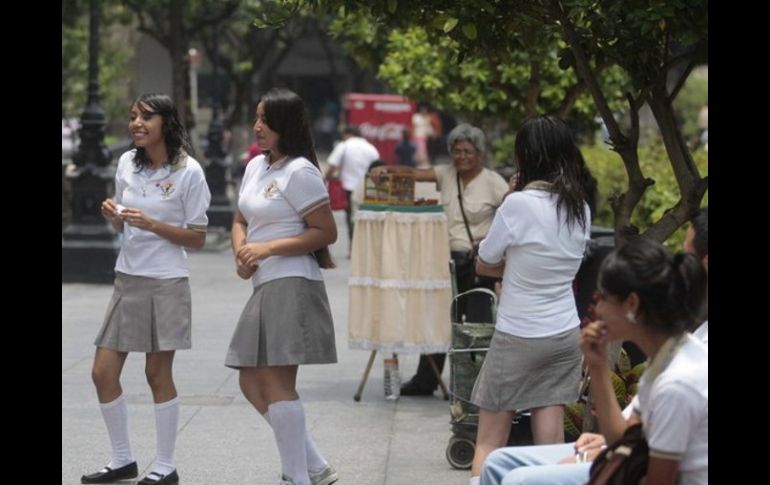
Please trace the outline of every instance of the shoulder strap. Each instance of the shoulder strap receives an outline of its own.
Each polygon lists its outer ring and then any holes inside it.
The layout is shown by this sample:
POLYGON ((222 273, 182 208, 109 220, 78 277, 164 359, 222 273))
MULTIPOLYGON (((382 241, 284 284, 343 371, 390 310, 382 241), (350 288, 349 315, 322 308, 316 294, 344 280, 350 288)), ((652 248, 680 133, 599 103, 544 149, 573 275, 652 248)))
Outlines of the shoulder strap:
POLYGON ((474 246, 474 241, 470 230, 468 221, 466 215, 464 211, 461 184, 460 180, 459 173, 456 173, 456 178, 458 193, 458 199, 462 216, 469 240, 472 247, 474 246))

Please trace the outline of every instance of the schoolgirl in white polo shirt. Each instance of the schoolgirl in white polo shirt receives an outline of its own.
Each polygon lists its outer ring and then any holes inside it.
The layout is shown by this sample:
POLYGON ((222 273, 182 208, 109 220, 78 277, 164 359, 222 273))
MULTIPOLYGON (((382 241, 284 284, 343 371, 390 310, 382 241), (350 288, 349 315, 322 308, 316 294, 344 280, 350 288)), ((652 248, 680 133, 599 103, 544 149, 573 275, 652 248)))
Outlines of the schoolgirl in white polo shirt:
POLYGON ((211 198, 201 165, 188 154, 189 142, 172 100, 165 94, 143 94, 132 103, 128 128, 135 148, 120 156, 115 179, 115 196, 102 202, 101 212, 124 237, 116 265, 115 289, 101 329, 95 341, 97 347, 92 374, 112 446, 112 461, 100 471, 80 478, 82 483, 108 483, 137 476, 138 470, 129 441, 127 407, 119 379, 128 352, 145 352, 147 377, 155 404, 157 444, 156 459, 149 474, 138 483, 142 485, 166 485, 178 483, 179 479, 173 458, 179 414, 179 404, 172 373, 175 350, 191 348, 191 303, 186 248, 200 249, 204 243, 208 219, 206 213, 211 198))
POLYGON ((244 309, 234 332, 225 364, 239 370, 241 391, 272 427, 282 462, 282 483, 301 485, 328 485, 337 481, 337 473, 322 456, 306 428, 304 408, 296 390, 296 378, 299 364, 337 363, 333 322, 320 268, 334 267, 327 246, 336 240, 337 232, 322 174, 319 170, 304 104, 299 96, 287 89, 275 88, 267 92, 258 103, 254 129, 258 143, 265 152, 248 163, 241 186, 237 210, 231 233, 237 273, 243 279, 251 278, 254 290, 244 309))
POLYGON ((683 485, 704 485, 708 483, 708 347, 685 330, 701 319, 705 309, 707 282, 705 270, 695 255, 682 253, 673 256, 662 244, 640 237, 611 253, 602 264, 599 277, 600 300, 597 310, 603 320, 590 323, 582 331, 581 346, 591 378, 591 389, 600 428, 609 444, 618 439, 630 425, 641 422, 649 450, 646 483, 675 483, 683 485), (632 403, 630 416, 627 421, 621 413, 611 384, 607 355, 607 343, 621 340, 631 340, 649 357, 649 364, 640 381, 638 394, 632 403))

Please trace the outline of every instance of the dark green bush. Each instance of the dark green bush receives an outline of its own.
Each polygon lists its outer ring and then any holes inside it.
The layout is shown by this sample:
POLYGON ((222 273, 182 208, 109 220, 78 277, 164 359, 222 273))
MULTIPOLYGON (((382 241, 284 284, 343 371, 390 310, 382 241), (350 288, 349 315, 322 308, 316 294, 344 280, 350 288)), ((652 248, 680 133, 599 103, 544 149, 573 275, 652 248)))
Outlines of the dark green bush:
MULTIPOLYGON (((662 217, 665 211, 675 205, 679 198, 679 190, 667 155, 663 146, 659 143, 641 147, 638 152, 643 176, 655 179, 655 184, 648 188, 632 216, 632 222, 643 232, 662 217)), ((607 148, 599 146, 586 146, 581 148, 587 164, 598 181, 599 192, 597 212, 593 224, 609 227, 613 227, 613 215, 607 198, 627 189, 628 179, 620 156, 607 148)), ((663 243, 673 250, 680 250, 687 226, 683 226, 663 243)), ((702 176, 708 175, 708 153, 701 149, 694 152, 694 159, 702 176)), ((701 206, 708 206, 708 191, 702 202, 701 206)))

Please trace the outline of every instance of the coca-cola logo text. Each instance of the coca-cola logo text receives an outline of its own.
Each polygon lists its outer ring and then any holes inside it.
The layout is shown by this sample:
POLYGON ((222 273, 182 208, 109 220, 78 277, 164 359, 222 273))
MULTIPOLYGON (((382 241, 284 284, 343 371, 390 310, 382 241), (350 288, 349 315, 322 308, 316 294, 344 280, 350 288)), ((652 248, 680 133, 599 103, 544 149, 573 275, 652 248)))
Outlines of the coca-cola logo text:
POLYGON ((401 140, 402 136, 402 131, 408 127, 407 125, 396 123, 387 123, 380 125, 376 125, 369 122, 364 122, 359 125, 359 128, 363 137, 372 140, 401 140))

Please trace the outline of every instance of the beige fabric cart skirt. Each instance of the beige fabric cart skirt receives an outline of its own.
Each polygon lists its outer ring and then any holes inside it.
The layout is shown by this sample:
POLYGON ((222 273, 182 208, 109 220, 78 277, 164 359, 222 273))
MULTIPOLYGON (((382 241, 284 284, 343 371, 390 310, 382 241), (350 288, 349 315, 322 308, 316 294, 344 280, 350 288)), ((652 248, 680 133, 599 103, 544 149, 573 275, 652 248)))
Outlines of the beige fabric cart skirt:
POLYGON ((450 258, 447 218, 443 212, 412 212, 358 210, 353 237, 349 289, 348 331, 350 348, 401 353, 427 353, 444 352, 449 348, 451 337, 450 309, 452 297, 449 263, 450 258))
POLYGON ((300 277, 288 277, 269 281, 255 288, 242 313, 232 338, 225 365, 232 368, 337 363, 334 327, 324 283, 300 277))
POLYGON ((118 272, 115 279, 113 295, 106 312, 103 324, 94 343, 96 346, 123 352, 151 352, 186 349, 191 348, 191 296, 188 278, 159 279, 130 275, 118 272))
POLYGON ((582 354, 579 348, 579 339, 580 331, 578 327, 556 335, 542 338, 520 338, 495 329, 489 349, 483 363, 472 392, 472 402, 482 408, 493 411, 505 411, 524 410, 539 407, 568 404, 576 401, 579 393, 580 366, 582 354))

